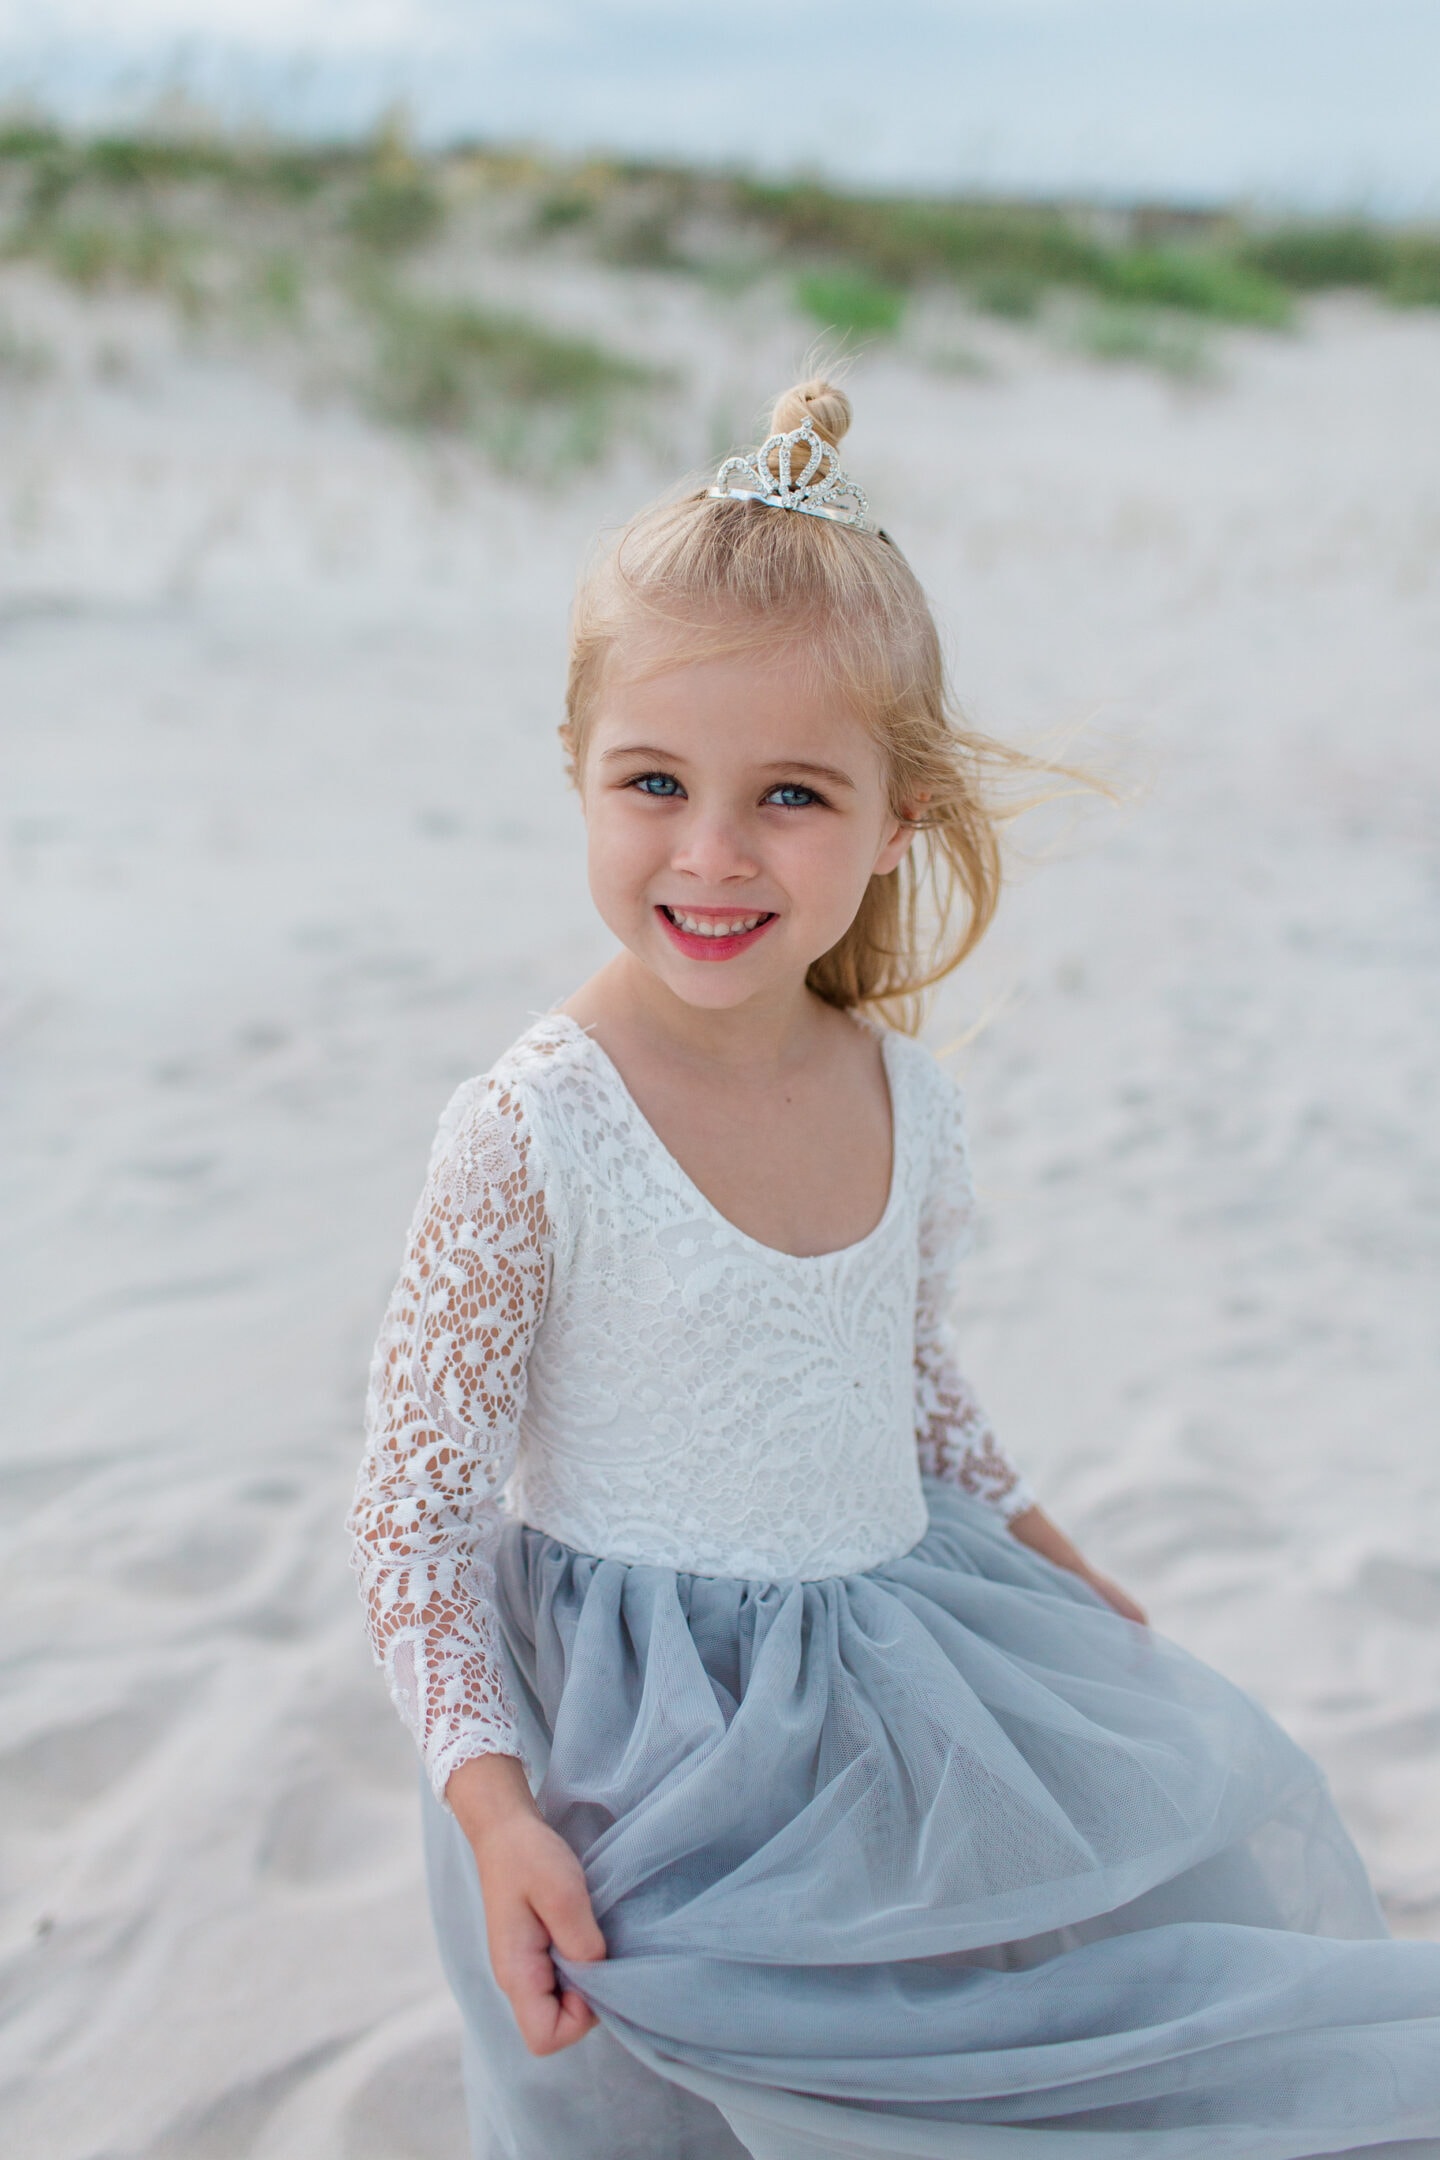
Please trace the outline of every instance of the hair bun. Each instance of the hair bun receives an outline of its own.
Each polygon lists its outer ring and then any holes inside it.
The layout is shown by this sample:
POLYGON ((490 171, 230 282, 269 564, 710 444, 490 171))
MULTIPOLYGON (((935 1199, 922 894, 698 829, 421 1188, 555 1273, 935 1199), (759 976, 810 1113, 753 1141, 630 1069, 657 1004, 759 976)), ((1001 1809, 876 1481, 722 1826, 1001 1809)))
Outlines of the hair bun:
POLYGON ((816 377, 787 389, 776 402, 770 425, 771 434, 790 433, 808 419, 819 435, 833 447, 838 447, 851 424, 852 408, 848 398, 840 388, 823 378, 816 377))

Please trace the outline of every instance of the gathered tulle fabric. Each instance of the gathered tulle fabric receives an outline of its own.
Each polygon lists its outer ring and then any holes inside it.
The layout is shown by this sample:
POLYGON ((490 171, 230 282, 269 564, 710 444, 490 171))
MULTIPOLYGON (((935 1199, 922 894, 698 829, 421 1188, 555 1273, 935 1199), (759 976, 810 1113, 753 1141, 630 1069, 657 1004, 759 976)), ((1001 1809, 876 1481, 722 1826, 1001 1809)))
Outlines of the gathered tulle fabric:
MULTIPOLYGON (((583 1555, 514 1524, 497 1554, 497 1611, 543 1814, 580 1855, 610 1954, 602 1964, 562 1967, 595 2007, 605 2030, 566 2054, 641 2066, 654 2092, 688 2096, 664 2142, 602 2147, 677 2160, 739 2150, 762 2160, 991 2156, 996 2160, 1288 2160, 1345 2153, 1440 2154, 1440 1946, 1392 1940, 1318 1768, 1252 1698, 1163 1636, 1121 1618, 1081 1581, 1024 1548, 988 1508, 952 1488, 927 1482, 930 1530, 910 1553, 859 1575, 779 1583, 690 1575, 583 1555)), ((435 1907, 441 1942, 463 2006, 483 1921, 458 1871, 435 1907)), ((432 1840, 461 1844, 454 1822, 433 1808, 432 1840)))

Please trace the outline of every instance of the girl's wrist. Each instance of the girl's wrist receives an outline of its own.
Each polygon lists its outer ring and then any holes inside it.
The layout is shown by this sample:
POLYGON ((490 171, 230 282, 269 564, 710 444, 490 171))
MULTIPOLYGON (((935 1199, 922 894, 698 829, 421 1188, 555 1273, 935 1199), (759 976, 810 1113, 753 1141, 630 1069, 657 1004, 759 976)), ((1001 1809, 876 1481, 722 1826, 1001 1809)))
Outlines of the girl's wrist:
POLYGON ((1011 1516, 1008 1526, 1010 1533, 1020 1541, 1056 1564, 1078 1573, 1086 1571, 1087 1563, 1077 1547, 1038 1505, 1033 1505, 1011 1516))
POLYGON ((515 1755, 491 1752, 468 1759, 456 1768, 445 1786, 445 1798, 471 1845, 478 1848, 489 1833, 525 1817, 538 1815, 522 1761, 515 1755))

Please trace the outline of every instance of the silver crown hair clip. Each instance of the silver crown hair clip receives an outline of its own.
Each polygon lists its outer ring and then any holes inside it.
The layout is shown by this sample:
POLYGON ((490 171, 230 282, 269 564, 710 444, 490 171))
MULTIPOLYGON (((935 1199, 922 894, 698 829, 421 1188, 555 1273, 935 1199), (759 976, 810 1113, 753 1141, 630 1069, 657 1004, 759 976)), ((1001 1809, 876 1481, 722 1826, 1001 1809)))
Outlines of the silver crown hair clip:
POLYGON ((795 430, 771 435, 751 457, 732 456, 720 466, 709 496, 757 500, 766 505, 793 511, 870 531, 867 500, 860 486, 842 470, 837 449, 821 437, 808 417, 795 430), (797 477, 794 470, 796 446, 803 444, 808 455, 797 477), (746 485, 725 485, 732 475, 742 478, 746 485), (778 472, 771 469, 771 453, 775 454, 778 472))

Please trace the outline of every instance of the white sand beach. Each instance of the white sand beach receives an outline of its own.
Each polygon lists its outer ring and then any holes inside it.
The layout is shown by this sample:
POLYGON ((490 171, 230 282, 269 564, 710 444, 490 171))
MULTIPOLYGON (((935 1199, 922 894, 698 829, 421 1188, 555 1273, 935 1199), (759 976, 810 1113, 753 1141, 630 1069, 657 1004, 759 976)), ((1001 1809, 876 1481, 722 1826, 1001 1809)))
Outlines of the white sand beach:
MULTIPOLYGON (((369 1349, 442 1101, 605 957, 556 742, 569 586, 590 537, 733 438, 796 372, 808 334, 782 307, 673 280, 511 261, 508 294, 683 371, 646 426, 594 469, 540 485, 377 428, 265 360, 194 343, 158 303, 68 294, 23 264, 0 274, 5 320, 59 356, 50 375, 0 381, 0 698, 4 751, 4 1639, 1 2122, 19 2160, 462 2160, 457 2034, 422 1903, 413 1755, 368 1660, 343 1537, 369 1349)), ((1138 790, 1125 809, 1087 808, 1016 885, 994 934, 937 1003, 926 1032, 966 1080, 983 1220, 963 1310, 972 1378, 1052 1514, 1183 1643, 1253 1691, 1324 1764, 1398 1932, 1440 1938, 1440 1385, 1435 1324, 1440 1231, 1440 766, 1440 316, 1349 298, 1316 303, 1293 334, 1226 334, 1214 378, 1187 382, 1086 359, 997 324, 961 326, 990 372, 939 363, 962 332, 939 322, 859 362, 847 459, 936 598, 971 717, 1017 738, 1085 724, 1074 750, 1112 761, 1138 790)))

